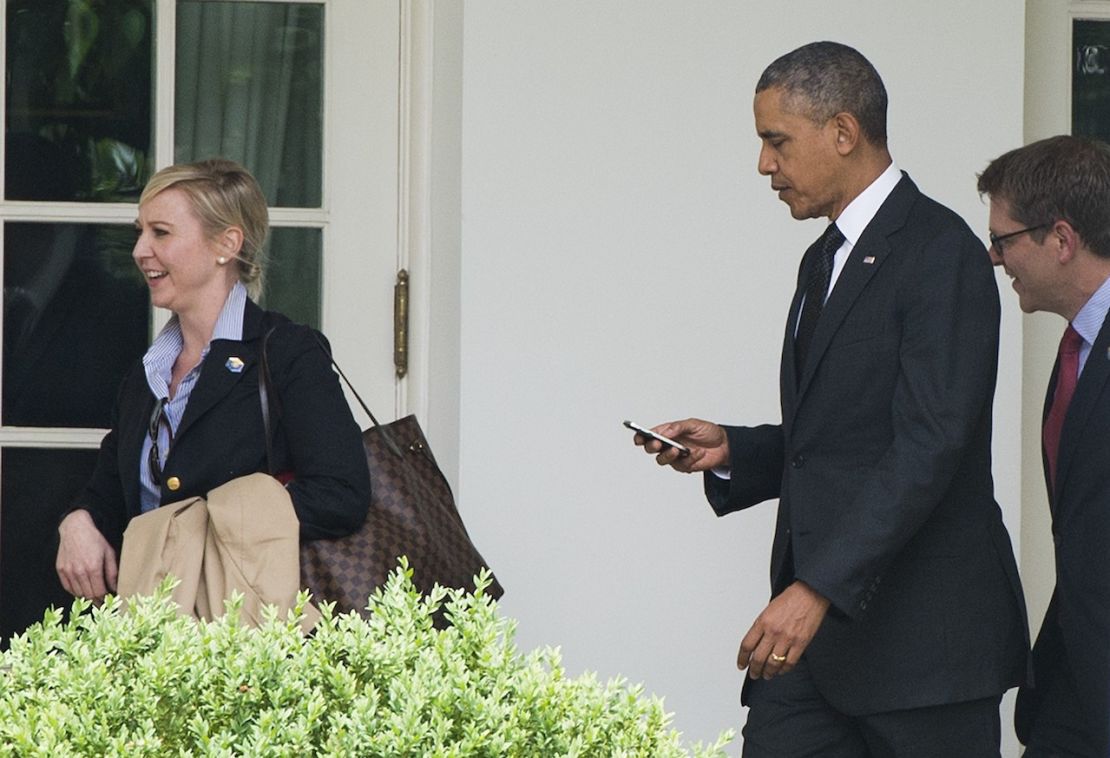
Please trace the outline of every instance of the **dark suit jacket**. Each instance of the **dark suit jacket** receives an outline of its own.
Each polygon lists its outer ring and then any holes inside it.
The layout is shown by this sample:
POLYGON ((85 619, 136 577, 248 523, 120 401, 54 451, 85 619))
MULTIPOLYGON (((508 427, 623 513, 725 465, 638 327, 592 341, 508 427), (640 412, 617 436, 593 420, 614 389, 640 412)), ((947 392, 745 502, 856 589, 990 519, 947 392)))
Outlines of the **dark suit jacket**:
MULTIPOLYGON (((1050 485, 1046 460, 1045 477, 1049 493, 1055 551, 1056 585, 1033 651, 1034 671, 1033 685, 1020 689, 1015 717, 1018 735, 1025 743, 1038 719, 1046 719, 1071 732, 1074 750, 1084 755, 1110 756, 1110 319, 1108 315, 1093 345, 1069 407, 1061 434, 1055 490, 1050 485), (1046 695, 1058 702, 1046 703, 1046 695)), ((1056 367, 1053 371, 1044 409, 1046 417, 1055 391, 1056 367)))
POLYGON ((981 243, 955 214, 921 194, 905 174, 853 248, 819 320, 805 368, 794 366, 794 329, 804 289, 805 273, 817 251, 813 246, 802 261, 798 289, 789 312, 781 366, 782 425, 728 428, 732 480, 706 476, 707 497, 719 516, 777 496, 779 508, 771 565, 772 594, 778 594, 796 577, 832 601, 830 610, 806 654, 817 688, 834 707, 853 716, 995 696, 1024 680, 1029 646, 1023 601, 1011 545, 993 496, 990 449, 1000 307, 992 267, 981 243))
MULTIPOLYGON (((242 341, 213 340, 171 447, 163 463, 161 505, 195 496, 205 496, 210 490, 242 475, 267 471, 266 446, 258 384, 258 359, 262 336, 274 328, 266 347, 273 385, 281 410, 274 416, 272 472, 293 472, 295 479, 287 486, 301 525, 303 539, 341 536, 353 532, 364 520, 369 506, 370 482, 360 434, 328 358, 308 328, 246 302, 242 341), (232 355, 241 359, 245 367, 237 374, 224 366, 232 355), (165 484, 175 476, 181 485, 173 492, 165 484)), ((88 509, 101 532, 118 548, 127 522, 140 513, 139 464, 155 400, 149 389, 141 362, 130 371, 121 386, 111 428, 102 443, 94 475, 74 507, 88 509)))

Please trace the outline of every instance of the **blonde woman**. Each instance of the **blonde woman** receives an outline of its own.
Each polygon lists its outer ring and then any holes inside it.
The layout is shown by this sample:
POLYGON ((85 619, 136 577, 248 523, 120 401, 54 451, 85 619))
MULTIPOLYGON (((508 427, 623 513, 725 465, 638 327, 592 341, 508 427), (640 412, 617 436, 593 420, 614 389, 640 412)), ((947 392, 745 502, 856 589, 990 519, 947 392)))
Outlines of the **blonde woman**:
POLYGON ((256 305, 264 269, 262 250, 268 230, 267 204, 256 181, 244 168, 228 160, 217 159, 168 167, 153 176, 141 196, 133 259, 148 284, 152 304, 172 311, 171 319, 121 385, 110 433, 103 440, 93 477, 60 524, 56 567, 64 589, 75 595, 95 599, 115 590, 123 531, 131 518, 166 504, 206 493, 240 476, 267 470, 291 474, 288 488, 304 539, 344 536, 356 530, 364 521, 369 502, 370 484, 359 431, 325 353, 312 330, 256 305), (273 419, 273 459, 268 466, 257 369, 263 337, 267 334, 266 358, 281 410, 273 419))

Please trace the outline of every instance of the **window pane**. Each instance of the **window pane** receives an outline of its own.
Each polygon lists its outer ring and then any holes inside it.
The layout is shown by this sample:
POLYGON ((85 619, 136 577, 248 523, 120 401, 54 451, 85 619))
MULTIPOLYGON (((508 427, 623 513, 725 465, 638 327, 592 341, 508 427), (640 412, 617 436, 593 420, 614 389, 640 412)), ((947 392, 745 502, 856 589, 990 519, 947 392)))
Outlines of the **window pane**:
POLYGON ((1073 26, 1073 43, 1074 65, 1072 87, 1072 134, 1088 136, 1110 141, 1110 21, 1076 20, 1073 26))
POLYGON ((145 352, 149 331, 149 299, 147 289, 130 257, 135 232, 128 226, 30 223, 6 223, 4 227, 2 422, 8 426, 107 427, 117 388, 127 367, 145 352))
POLYGON ((321 202, 323 5, 313 4, 186 0, 178 3, 175 106, 175 161, 184 162, 220 156, 241 162, 257 177, 271 206, 292 207, 319 207, 321 202))
POLYGON ((60 516, 70 505, 89 479, 95 462, 96 451, 5 448, 2 452, 0 503, 0 633, 5 646, 8 638, 41 618, 44 611, 51 605, 67 609, 72 599, 62 588, 53 567, 57 545, 56 531, 60 516))
POLYGON ((290 228, 272 228, 269 246, 270 256, 265 272, 265 291, 263 299, 263 307, 281 312, 292 320, 319 328, 321 321, 321 251, 322 237, 320 229, 290 228))
POLYGON ((69 0, 9 0, 7 7, 7 86, 5 194, 9 200, 110 201, 136 199, 148 175, 147 162, 151 147, 152 0, 117 0, 96 4, 69 0))

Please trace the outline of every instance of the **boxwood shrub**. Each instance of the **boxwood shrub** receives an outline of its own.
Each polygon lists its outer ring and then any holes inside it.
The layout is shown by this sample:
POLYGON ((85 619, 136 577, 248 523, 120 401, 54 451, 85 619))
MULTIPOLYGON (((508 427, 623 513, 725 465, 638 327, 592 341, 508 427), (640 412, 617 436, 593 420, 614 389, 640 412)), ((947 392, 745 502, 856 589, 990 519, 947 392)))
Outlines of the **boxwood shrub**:
POLYGON ((298 608, 282 619, 272 609, 260 629, 240 624, 237 598, 229 602, 227 615, 214 622, 197 622, 177 614, 168 580, 153 597, 135 599, 124 613, 119 600, 111 596, 98 608, 78 599, 66 621, 57 609, 16 638, 0 658, 0 756, 317 756, 645 756, 722 755, 733 734, 726 732, 713 745, 684 747, 660 701, 620 679, 602 684, 593 673, 568 678, 556 649, 546 648, 522 655, 513 645, 515 622, 501 615, 495 602, 483 592, 489 581, 483 577, 475 594, 439 589, 424 597, 414 587, 404 563, 369 601, 371 618, 324 609, 323 619, 309 637, 298 631, 298 608), (434 625, 437 611, 451 622, 443 629, 434 625))

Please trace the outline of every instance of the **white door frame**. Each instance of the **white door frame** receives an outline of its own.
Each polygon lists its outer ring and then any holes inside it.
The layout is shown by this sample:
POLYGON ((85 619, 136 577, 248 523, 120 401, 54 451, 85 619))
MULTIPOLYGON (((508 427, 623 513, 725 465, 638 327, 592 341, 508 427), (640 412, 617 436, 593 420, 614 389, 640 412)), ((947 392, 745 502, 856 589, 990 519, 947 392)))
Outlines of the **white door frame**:
POLYGON ((428 379, 431 288, 428 274, 432 266, 430 206, 431 177, 431 107, 433 99, 434 27, 434 4, 427 0, 400 0, 400 49, 399 92, 397 270, 408 270, 410 276, 409 369, 406 378, 397 383, 395 409, 398 418, 410 412, 426 420, 428 412, 428 379))

